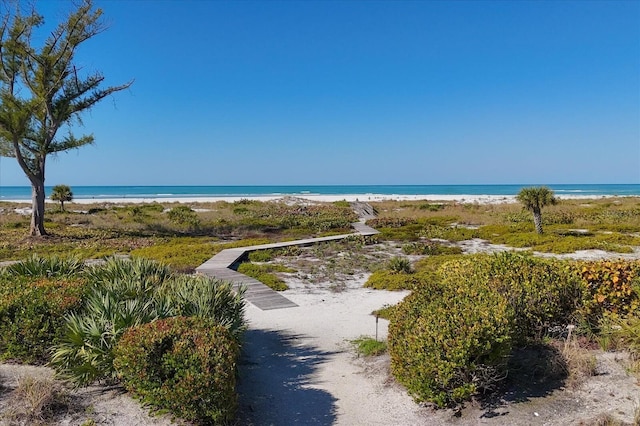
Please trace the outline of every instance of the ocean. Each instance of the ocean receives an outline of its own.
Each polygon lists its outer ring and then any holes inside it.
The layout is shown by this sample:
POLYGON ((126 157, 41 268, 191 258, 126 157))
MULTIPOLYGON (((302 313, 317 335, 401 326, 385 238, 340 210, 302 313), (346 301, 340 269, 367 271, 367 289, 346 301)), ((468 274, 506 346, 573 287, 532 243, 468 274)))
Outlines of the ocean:
MULTIPOLYGON (((151 199, 174 198, 222 197, 290 196, 321 195, 376 195, 485 195, 514 196, 524 187, 538 185, 517 185, 512 185, 303 185, 281 186, 71 186, 75 199, 147 198, 151 199)), ((548 186, 559 196, 567 195, 591 197, 614 196, 640 196, 640 184, 549 184, 548 186)), ((31 188, 28 186, 0 186, 0 200, 31 200, 31 188)), ((51 191, 51 187, 46 187, 47 197, 51 191)))

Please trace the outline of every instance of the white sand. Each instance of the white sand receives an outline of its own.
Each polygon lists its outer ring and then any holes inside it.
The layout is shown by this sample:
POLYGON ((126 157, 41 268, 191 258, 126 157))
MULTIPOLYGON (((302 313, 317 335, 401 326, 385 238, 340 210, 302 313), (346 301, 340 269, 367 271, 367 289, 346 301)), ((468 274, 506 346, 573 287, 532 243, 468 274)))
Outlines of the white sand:
MULTIPOLYGON (((289 195, 249 196, 225 197, 183 197, 137 198, 133 197, 119 198, 80 198, 74 199, 73 204, 96 204, 100 203, 129 204, 150 203, 154 202, 163 203, 205 203, 221 201, 234 202, 245 200, 271 201, 289 198, 295 198, 308 200, 316 202, 353 201, 371 202, 388 200, 405 201, 434 201, 469 203, 490 204, 512 203, 516 202, 516 197, 511 195, 472 195, 464 194, 460 195, 444 194, 415 194, 411 195, 389 194, 358 194, 322 195, 304 194, 303 196, 289 195)), ((589 196, 578 195, 562 195, 556 197, 562 199, 595 199, 615 197, 619 197, 615 195, 589 196)), ((2 202, 23 203, 30 203, 30 200, 7 199, 2 202)), ((46 202, 53 202, 47 198, 46 202)))
MULTIPOLYGON (((344 292, 318 291, 311 294, 306 290, 296 289, 283 292, 285 296, 300 306, 295 308, 263 311, 249 304, 247 311, 250 328, 247 335, 239 386, 240 400, 240 425, 255 425, 315 424, 324 425, 386 425, 425 424, 424 409, 414 403, 402 388, 387 383, 387 362, 378 363, 375 371, 368 371, 368 364, 356 355, 350 341, 365 335, 373 338, 376 333, 376 319, 370 312, 387 304, 395 304, 405 296, 408 292, 393 292, 356 288, 351 288, 344 292)), ((380 318, 378 325, 378 339, 386 340, 388 322, 380 318)))

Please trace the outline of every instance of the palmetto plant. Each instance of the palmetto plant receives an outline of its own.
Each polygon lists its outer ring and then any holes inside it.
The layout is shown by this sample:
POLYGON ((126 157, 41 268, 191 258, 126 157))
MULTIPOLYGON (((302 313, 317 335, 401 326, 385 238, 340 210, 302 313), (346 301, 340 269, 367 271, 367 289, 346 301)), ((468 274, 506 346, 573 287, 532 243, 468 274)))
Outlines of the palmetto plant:
POLYGON ((49 257, 41 257, 36 254, 26 259, 17 263, 10 265, 5 269, 5 273, 14 276, 27 276, 35 278, 69 277, 78 273, 84 268, 84 264, 79 258, 60 258, 55 256, 49 257))
POLYGON ((126 260, 120 259, 110 259, 105 265, 93 267, 85 274, 94 286, 81 313, 69 315, 66 319, 66 333, 60 343, 55 346, 51 362, 60 376, 79 386, 89 384, 97 380, 116 378, 113 364, 115 347, 123 333, 131 327, 174 316, 195 316, 210 319, 228 329, 237 340, 245 329, 243 290, 235 292, 230 284, 205 277, 173 276, 165 265, 143 259, 126 260))
POLYGON ((121 291, 129 292, 133 291, 138 292, 148 292, 162 285, 165 281, 171 277, 171 271, 167 266, 157 262, 143 258, 123 259, 114 257, 107 260, 105 264, 92 267, 87 272, 87 276, 90 282, 96 287, 118 291, 119 283, 124 280, 130 283, 133 279, 138 283, 136 291, 125 284, 121 291))
POLYGON ((408 258, 396 256, 388 260, 388 269, 396 273, 400 273, 409 274, 413 273, 413 269, 410 261, 408 258))
POLYGON ((546 187, 529 187, 521 189, 516 198, 525 208, 533 213, 535 229, 538 234, 543 234, 542 221, 542 216, 541 212, 543 207, 556 204, 557 200, 554 195, 553 191, 546 187))
POLYGON ((50 196, 51 200, 60 202, 60 207, 63 212, 64 210, 64 202, 71 202, 73 199, 73 194, 70 187, 66 185, 57 185, 52 188, 52 192, 50 196))
POLYGON ((56 346, 50 364, 57 369, 59 376, 68 379, 76 385, 85 385, 99 379, 111 379, 115 378, 113 363, 114 356, 113 349, 124 332, 130 327, 150 322, 160 317, 153 304, 139 299, 128 300, 121 303, 113 299, 108 295, 96 296, 91 298, 88 303, 91 313, 82 315, 71 314, 67 318, 65 338, 56 346))
POLYGON ((167 306, 171 306, 171 316, 193 316, 210 319, 216 323, 226 327, 235 338, 239 339, 245 329, 244 314, 245 303, 243 297, 245 289, 241 288, 236 292, 230 283, 202 276, 179 276, 164 283, 157 294, 159 299, 167 306))

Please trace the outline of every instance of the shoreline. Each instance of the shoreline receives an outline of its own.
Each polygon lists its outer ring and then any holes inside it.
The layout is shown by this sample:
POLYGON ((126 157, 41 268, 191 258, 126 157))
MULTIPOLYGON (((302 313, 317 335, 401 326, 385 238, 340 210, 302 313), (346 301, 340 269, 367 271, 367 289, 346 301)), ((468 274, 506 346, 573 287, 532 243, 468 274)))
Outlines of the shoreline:
MULTIPOLYGON (((67 204, 134 204, 157 203, 212 203, 221 201, 228 202, 237 202, 242 200, 261 201, 272 201, 292 199, 308 200, 314 202, 358 201, 367 202, 392 201, 419 201, 442 202, 453 202, 477 204, 508 204, 517 202, 515 195, 492 195, 486 194, 482 195, 460 194, 415 194, 411 195, 389 194, 342 194, 338 195, 290 194, 282 194, 280 195, 241 196, 211 196, 189 197, 125 197, 103 198, 81 198, 75 199, 67 204)), ((572 194, 568 195, 564 194, 555 196, 561 200, 620 198, 627 198, 640 197, 633 195, 626 196, 614 195, 600 195, 594 196, 572 194)), ((31 199, 9 199, 0 201, 0 203, 8 203, 31 204, 31 199)), ((44 202, 57 204, 58 203, 47 198, 44 202)))

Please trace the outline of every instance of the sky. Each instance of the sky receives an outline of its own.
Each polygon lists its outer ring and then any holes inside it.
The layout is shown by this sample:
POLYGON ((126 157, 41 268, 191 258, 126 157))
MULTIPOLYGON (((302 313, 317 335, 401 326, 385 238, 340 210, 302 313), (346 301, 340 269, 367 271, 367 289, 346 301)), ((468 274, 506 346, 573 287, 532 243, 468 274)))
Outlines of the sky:
MULTIPOLYGON (((109 28, 81 46, 75 59, 81 70, 103 72, 106 86, 134 81, 130 89, 114 94, 82 116, 82 125, 71 128, 75 135, 94 134, 95 144, 47 159, 46 185, 217 185, 510 184, 640 183, 640 1, 283 1, 95 0, 109 28)), ((72 2, 39 0, 34 3, 47 22, 39 36, 42 40, 70 9, 72 2)), ((0 187, 30 184, 13 158, 0 158, 0 187)))

